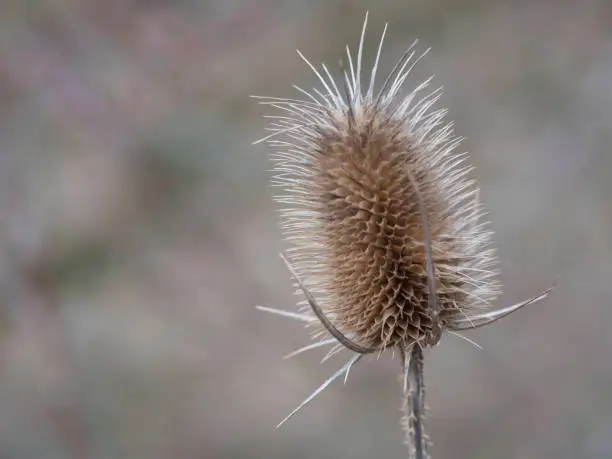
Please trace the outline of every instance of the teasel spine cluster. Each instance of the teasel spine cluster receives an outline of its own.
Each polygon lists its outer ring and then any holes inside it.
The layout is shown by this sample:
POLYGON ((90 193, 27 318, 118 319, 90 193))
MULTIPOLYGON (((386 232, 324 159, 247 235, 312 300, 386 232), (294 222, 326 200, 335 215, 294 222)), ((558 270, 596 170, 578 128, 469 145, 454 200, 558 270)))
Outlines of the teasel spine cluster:
POLYGON ((298 51, 324 88, 307 91, 294 85, 304 99, 260 97, 260 103, 275 108, 279 113, 270 116, 270 134, 255 143, 266 142, 276 151, 273 183, 285 191, 276 197, 285 207, 280 214, 285 237, 292 247, 282 256, 303 298, 301 312, 292 312, 259 306, 261 310, 316 325, 315 342, 292 352, 289 356, 332 344, 323 361, 345 348, 354 355, 278 425, 283 424, 335 380, 344 375, 345 382, 352 367, 366 354, 380 354, 388 349, 399 351, 402 366, 404 425, 411 458, 429 458, 429 444, 424 426, 425 410, 423 374, 423 348, 437 345, 443 334, 485 326, 547 296, 553 287, 530 299, 505 308, 495 309, 491 305, 500 292, 494 252, 490 247, 492 234, 483 218, 477 183, 468 177, 472 169, 465 164, 468 155, 456 151, 461 139, 453 135, 453 124, 445 121, 446 109, 433 109, 441 94, 440 88, 420 97, 422 91, 430 85, 431 77, 409 91, 402 90, 413 68, 427 52, 417 55, 414 42, 398 61, 375 96, 375 80, 387 26, 383 30, 368 84, 362 88, 363 49, 368 17, 366 13, 355 63, 347 46, 348 69, 343 67, 343 83, 339 85, 324 64, 318 69, 298 51))

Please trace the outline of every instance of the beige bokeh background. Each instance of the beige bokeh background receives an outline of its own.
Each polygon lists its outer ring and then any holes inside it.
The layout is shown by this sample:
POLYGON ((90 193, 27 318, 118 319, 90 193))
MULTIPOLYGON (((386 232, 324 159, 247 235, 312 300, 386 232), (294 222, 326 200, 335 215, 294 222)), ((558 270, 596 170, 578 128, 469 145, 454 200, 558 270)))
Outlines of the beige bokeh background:
POLYGON ((398 363, 388 356, 355 367, 346 386, 336 383, 278 432, 272 427, 344 361, 337 359, 320 366, 321 351, 283 362, 282 355, 308 341, 302 325, 255 311, 254 304, 291 309, 295 303, 289 277, 277 255, 282 244, 270 195, 265 147, 249 145, 264 131, 263 111, 248 94, 292 96, 291 82, 310 87, 316 80, 294 52, 298 47, 315 62, 324 60, 334 68, 347 42, 355 48, 365 10, 370 9, 369 62, 385 20, 391 22, 381 70, 385 72, 413 39, 433 48, 414 78, 435 74, 445 89, 444 101, 472 157, 497 239, 505 290, 503 306, 539 292, 559 275, 557 290, 549 300, 470 336, 485 348, 481 351, 451 336, 425 357, 435 458, 612 458, 612 5, 607 0, 462 1, 452 0, 350 1, 244 0, 188 1, 4 0, 0 24, 0 458, 381 458, 406 457, 400 430, 398 363))

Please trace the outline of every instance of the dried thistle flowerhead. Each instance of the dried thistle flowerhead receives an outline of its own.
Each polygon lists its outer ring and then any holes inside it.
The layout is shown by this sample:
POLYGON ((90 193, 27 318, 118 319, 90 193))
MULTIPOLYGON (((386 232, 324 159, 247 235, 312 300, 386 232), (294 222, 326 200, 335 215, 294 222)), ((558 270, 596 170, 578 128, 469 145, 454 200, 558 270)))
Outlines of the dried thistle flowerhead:
POLYGON ((322 325, 315 337, 332 334, 297 351, 335 343, 331 353, 347 347, 356 355, 318 390, 308 400, 351 367, 363 354, 397 348, 406 357, 413 348, 436 345, 445 331, 463 330, 483 326, 547 295, 549 291, 514 306, 498 310, 490 309, 500 292, 494 253, 490 246, 492 233, 483 220, 478 184, 468 176, 467 154, 456 150, 461 140, 453 134, 453 124, 445 121, 446 110, 432 108, 441 95, 440 88, 426 94, 431 78, 406 91, 405 84, 413 67, 426 54, 416 55, 415 44, 409 47, 377 91, 375 79, 386 27, 381 37, 372 70, 363 82, 362 58, 367 14, 355 63, 347 46, 348 69, 344 71, 343 85, 335 81, 325 64, 318 70, 298 51, 299 55, 314 72, 323 88, 307 91, 295 86, 304 99, 262 97, 260 102, 278 110, 271 118, 270 134, 263 138, 274 150, 274 183, 284 190, 276 199, 287 206, 281 211, 284 236, 291 246, 285 259, 306 299, 304 314, 291 313, 266 308, 262 309, 322 325))

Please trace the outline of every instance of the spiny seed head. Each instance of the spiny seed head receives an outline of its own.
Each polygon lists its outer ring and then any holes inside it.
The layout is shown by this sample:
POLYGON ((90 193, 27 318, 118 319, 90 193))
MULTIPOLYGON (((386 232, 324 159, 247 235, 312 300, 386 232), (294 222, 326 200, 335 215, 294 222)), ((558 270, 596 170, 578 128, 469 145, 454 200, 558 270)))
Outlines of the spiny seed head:
POLYGON ((276 108, 279 112, 271 118, 270 135, 262 139, 274 148, 274 183, 283 189, 275 198, 286 207, 281 212, 284 235, 291 247, 286 254, 296 273, 336 329, 360 346, 381 351, 394 346, 406 350, 416 343, 422 346, 437 344, 444 330, 466 328, 471 316, 478 317, 500 293, 500 285, 494 280, 496 260, 490 247, 491 233, 481 219, 483 214, 477 183, 468 177, 471 169, 466 163, 467 155, 456 150, 460 140, 453 133, 452 124, 445 121, 446 110, 432 108, 441 94, 439 89, 423 94, 431 79, 407 89, 405 84, 412 69, 424 54, 417 56, 414 43, 402 57, 375 95, 375 77, 384 36, 384 31, 366 87, 362 86, 362 35, 355 67, 347 47, 348 66, 342 84, 337 83, 324 65, 320 71, 300 54, 316 75, 322 87, 306 91, 296 87, 304 99, 262 98, 262 103, 276 108))
POLYGON ((477 183, 468 177, 467 155, 456 150, 460 140, 453 133, 452 124, 444 121, 446 110, 432 108, 440 96, 440 90, 422 94, 432 79, 406 90, 404 85, 414 65, 425 55, 417 57, 412 44, 374 95, 375 78, 386 28, 383 32, 367 85, 362 88, 362 53, 367 20, 366 14, 355 67, 347 47, 348 68, 345 72, 340 86, 324 64, 320 71, 299 53, 323 86, 307 91, 295 86, 305 99, 263 98, 261 103, 276 108, 279 113, 271 116, 270 134, 257 142, 266 141, 274 148, 274 183, 284 190, 275 198, 285 205, 281 219, 285 237, 291 246, 284 259, 305 299, 306 313, 297 313, 259 306, 260 310, 320 325, 316 336, 331 334, 288 355, 333 344, 325 359, 346 347, 354 353, 348 361, 277 425, 283 424, 335 380, 348 373, 364 354, 397 348, 402 359, 407 436, 414 458, 428 458, 424 427, 423 347, 437 344, 444 331, 452 332, 484 326, 548 296, 552 287, 533 297, 508 307, 489 309, 500 291, 494 254, 489 247, 492 234, 483 218, 477 183))

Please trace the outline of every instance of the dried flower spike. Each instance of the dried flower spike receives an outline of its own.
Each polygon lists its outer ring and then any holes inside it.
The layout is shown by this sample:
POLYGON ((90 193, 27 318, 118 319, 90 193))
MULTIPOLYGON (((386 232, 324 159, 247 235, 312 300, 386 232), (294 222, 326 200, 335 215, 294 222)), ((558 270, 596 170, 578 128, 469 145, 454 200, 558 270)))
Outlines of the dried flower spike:
POLYGON ((432 108, 441 95, 440 89, 422 94, 429 86, 431 78, 406 91, 405 84, 411 71, 426 52, 417 56, 415 43, 404 53, 377 92, 375 79, 387 25, 385 26, 371 72, 363 83, 362 57, 367 21, 366 15, 355 63, 347 46, 348 69, 344 70, 343 83, 339 86, 324 63, 320 71, 298 51, 323 88, 307 91, 295 86, 304 99, 260 97, 260 103, 277 108, 277 114, 270 116, 270 134, 261 139, 274 148, 274 183, 284 190, 276 199, 283 204, 282 223, 285 237, 291 246, 284 258, 305 300, 303 313, 293 313, 263 307, 259 308, 321 326, 314 335, 319 340, 291 354, 333 344, 329 356, 346 347, 355 355, 293 412, 285 420, 348 370, 362 355, 396 348, 402 356, 407 394, 410 368, 422 367, 422 362, 410 364, 410 356, 421 355, 422 348, 436 345, 445 331, 452 332, 484 326, 548 295, 549 291, 505 309, 492 309, 492 303, 500 293, 494 253, 490 246, 492 233, 484 222, 477 183, 468 177, 467 154, 456 151, 461 140, 453 134, 453 125, 445 121, 446 110, 432 108))

